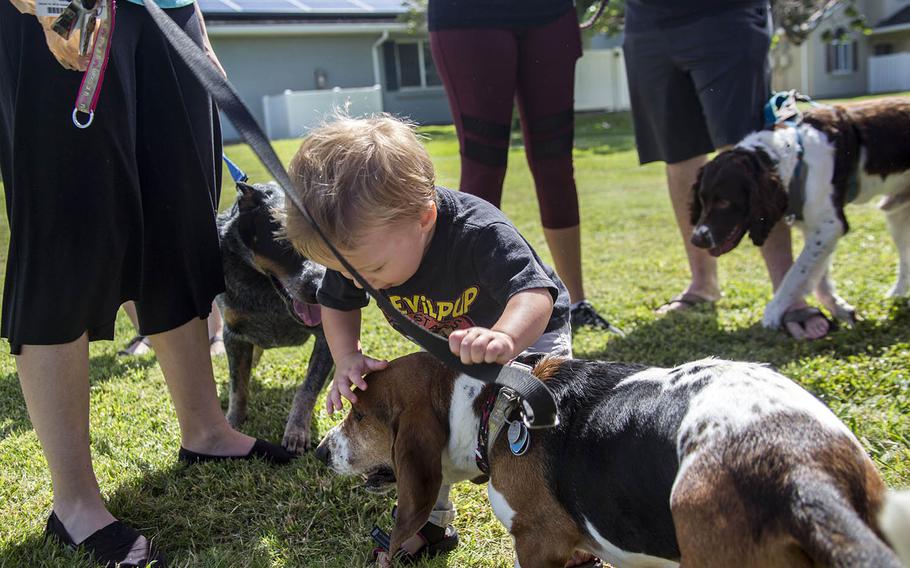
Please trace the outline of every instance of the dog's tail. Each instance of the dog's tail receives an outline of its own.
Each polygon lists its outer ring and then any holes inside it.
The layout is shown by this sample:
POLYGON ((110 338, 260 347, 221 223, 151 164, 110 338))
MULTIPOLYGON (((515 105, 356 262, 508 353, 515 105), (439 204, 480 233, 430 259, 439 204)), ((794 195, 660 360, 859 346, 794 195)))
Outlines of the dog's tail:
POLYGON ((877 517, 879 528, 893 549, 905 565, 910 568, 910 491, 892 491, 887 494, 883 505, 877 517))
POLYGON ((791 518, 793 534, 806 554, 818 565, 834 568, 905 568, 903 552, 895 553, 897 541, 906 541, 906 533, 899 535, 900 531, 905 531, 908 511, 907 504, 892 496, 888 497, 880 519, 886 519, 887 530, 882 523, 881 533, 886 535, 888 543, 884 542, 871 524, 878 524, 879 519, 870 518, 868 523, 834 483, 823 483, 816 475, 805 483, 797 483, 798 488, 795 493, 791 518))

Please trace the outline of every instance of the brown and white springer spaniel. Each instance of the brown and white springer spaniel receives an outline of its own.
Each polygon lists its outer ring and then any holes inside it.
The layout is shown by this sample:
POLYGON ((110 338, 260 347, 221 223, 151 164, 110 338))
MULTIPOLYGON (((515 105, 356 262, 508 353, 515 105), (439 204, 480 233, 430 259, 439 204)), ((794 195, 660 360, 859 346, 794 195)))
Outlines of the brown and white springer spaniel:
POLYGON ((787 378, 762 365, 707 359, 668 369, 616 363, 549 358, 538 362, 532 373, 544 380, 556 397, 561 422, 556 428, 530 431, 530 442, 524 455, 513 455, 504 432, 485 447, 477 446, 496 387, 448 370, 425 352, 395 359, 386 370, 372 374, 346 418, 326 435, 315 454, 339 474, 367 474, 392 467, 397 478, 399 507, 391 537, 392 554, 427 521, 441 485, 480 477, 475 451, 488 455, 489 475, 488 495, 495 514, 514 537, 517 567, 562 568, 575 549, 585 550, 620 568, 838 567, 899 568, 910 559, 910 494, 888 492, 874 466, 853 434, 822 403, 787 378))
POLYGON ((774 225, 789 214, 794 216, 805 237, 804 248, 765 310, 763 326, 777 328, 789 306, 815 288, 816 296, 835 318, 851 323, 855 322, 855 308, 837 295, 829 270, 831 256, 838 240, 849 228, 844 211, 845 204, 852 199, 860 203, 879 195, 887 195, 878 206, 886 212, 889 229, 898 249, 900 259, 897 280, 889 292, 889 296, 902 296, 910 292, 910 99, 889 98, 842 106, 820 107, 808 111, 798 126, 786 126, 750 134, 733 149, 718 155, 701 170, 694 188, 691 218, 694 229, 690 242, 717 256, 734 249, 747 231, 755 245, 762 245, 774 225), (799 184, 790 182, 801 168, 805 170, 804 199, 795 199, 792 193, 799 184))

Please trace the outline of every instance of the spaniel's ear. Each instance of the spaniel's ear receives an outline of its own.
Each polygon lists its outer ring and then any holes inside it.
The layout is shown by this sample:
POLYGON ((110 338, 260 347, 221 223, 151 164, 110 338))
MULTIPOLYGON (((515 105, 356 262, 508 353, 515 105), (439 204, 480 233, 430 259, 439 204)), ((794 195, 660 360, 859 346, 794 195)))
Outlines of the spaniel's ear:
POLYGON ((693 227, 697 225, 701 217, 702 207, 700 196, 700 191, 703 174, 707 165, 703 165, 698 171, 696 179, 692 187, 692 195, 690 203, 690 223, 693 227))
POLYGON ((757 156, 753 161, 756 170, 755 183, 750 190, 750 201, 749 230, 750 238, 756 246, 762 246, 773 228, 782 218, 788 209, 788 197, 781 180, 776 167, 767 157, 763 152, 759 151, 757 156))
POLYGON ((389 554, 394 555, 403 542, 415 534, 426 523, 435 504, 442 482, 441 456, 446 444, 446 433, 440 420, 429 407, 404 409, 393 424, 393 444, 392 451, 398 490, 398 507, 394 527, 392 531, 389 554))

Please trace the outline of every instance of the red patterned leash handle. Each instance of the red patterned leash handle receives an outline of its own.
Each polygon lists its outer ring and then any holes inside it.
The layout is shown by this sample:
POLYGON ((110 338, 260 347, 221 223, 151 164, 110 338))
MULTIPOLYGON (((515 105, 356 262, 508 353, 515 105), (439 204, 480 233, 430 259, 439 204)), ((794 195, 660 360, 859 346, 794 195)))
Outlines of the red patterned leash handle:
POLYGON ((92 47, 92 53, 81 83, 73 112, 72 119, 75 126, 81 129, 87 128, 92 124, 96 107, 100 93, 109 56, 110 46, 115 23, 116 0, 98 0, 104 3, 101 18, 101 22, 92 47), (86 122, 80 122, 80 114, 89 116, 86 122))

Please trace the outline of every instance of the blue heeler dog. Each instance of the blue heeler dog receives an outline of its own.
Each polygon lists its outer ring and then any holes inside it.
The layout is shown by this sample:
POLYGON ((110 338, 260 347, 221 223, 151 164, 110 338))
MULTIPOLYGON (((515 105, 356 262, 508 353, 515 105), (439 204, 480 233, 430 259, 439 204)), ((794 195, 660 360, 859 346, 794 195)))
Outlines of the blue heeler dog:
POLYGON ((304 344, 311 336, 315 337, 305 380, 296 392, 283 438, 283 444, 290 452, 301 453, 310 448, 310 428, 315 402, 333 367, 331 355, 322 331, 320 309, 316 302, 316 291, 325 271, 324 267, 298 254, 287 241, 275 237, 282 227, 272 213, 283 208, 284 195, 276 184, 251 184, 237 182, 237 200, 231 208, 218 216, 226 289, 217 299, 224 321, 224 340, 230 371, 229 422, 236 428, 246 419, 250 375, 264 349, 304 344))

